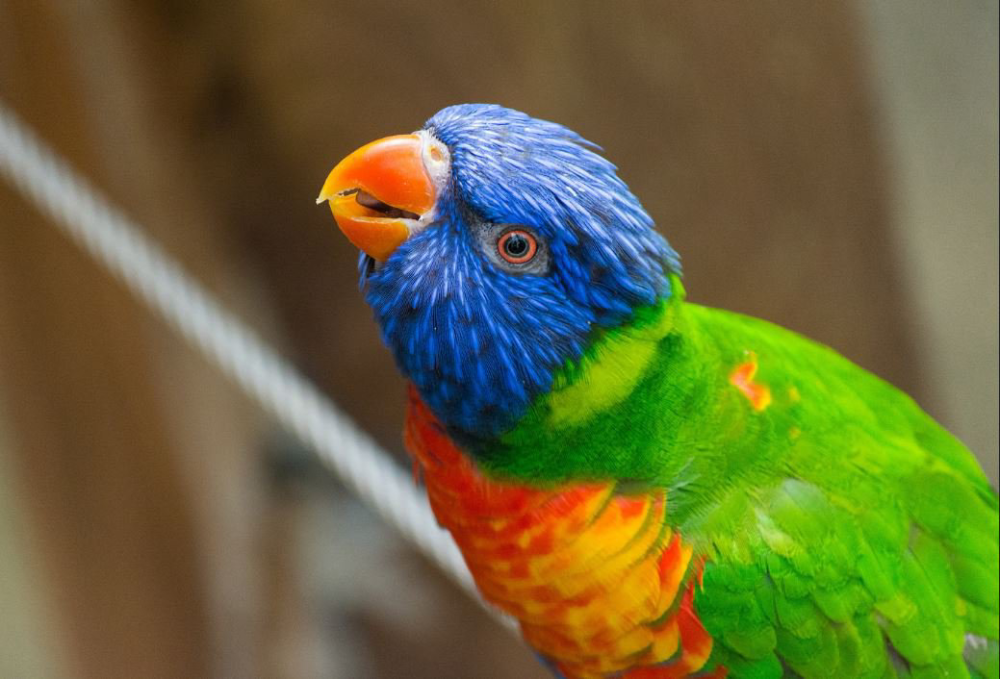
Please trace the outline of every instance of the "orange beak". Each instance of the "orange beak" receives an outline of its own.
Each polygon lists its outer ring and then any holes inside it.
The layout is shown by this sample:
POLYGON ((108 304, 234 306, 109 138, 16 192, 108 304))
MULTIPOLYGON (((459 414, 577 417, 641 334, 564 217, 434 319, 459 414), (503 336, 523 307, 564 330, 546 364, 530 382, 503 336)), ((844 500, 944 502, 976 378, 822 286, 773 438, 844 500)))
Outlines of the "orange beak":
POLYGON ((422 139, 416 134, 387 137, 365 145, 344 158, 329 174, 316 202, 328 201, 338 226, 351 243, 378 261, 383 261, 410 236, 410 226, 433 209, 436 201, 436 189, 422 158, 422 139))

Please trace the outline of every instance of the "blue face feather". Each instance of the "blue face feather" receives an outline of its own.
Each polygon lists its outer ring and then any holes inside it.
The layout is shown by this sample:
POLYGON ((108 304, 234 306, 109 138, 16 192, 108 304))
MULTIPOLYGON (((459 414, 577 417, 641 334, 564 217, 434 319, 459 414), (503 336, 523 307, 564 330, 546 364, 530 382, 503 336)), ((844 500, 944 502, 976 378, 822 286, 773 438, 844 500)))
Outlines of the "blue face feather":
POLYGON ((489 440, 513 426, 537 395, 550 389, 554 373, 568 361, 578 359, 597 331, 627 322, 634 310, 669 294, 666 272, 680 270, 677 255, 653 228, 652 220, 616 173, 616 167, 592 150, 598 148, 567 128, 501 106, 469 104, 442 109, 423 127, 449 148, 451 158, 450 178, 438 199, 436 222, 407 239, 378 269, 366 254, 360 260, 362 284, 386 342, 400 367, 451 433, 475 448, 475 440, 489 440), (531 242, 538 246, 529 264, 513 264, 506 260, 523 252, 531 242))

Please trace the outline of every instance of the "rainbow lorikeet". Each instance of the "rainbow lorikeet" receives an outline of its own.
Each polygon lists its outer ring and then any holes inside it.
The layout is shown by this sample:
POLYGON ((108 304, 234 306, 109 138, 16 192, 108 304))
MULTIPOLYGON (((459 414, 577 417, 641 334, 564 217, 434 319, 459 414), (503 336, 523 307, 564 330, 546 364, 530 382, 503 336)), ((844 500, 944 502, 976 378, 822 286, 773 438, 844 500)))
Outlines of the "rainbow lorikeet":
POLYGON ((350 154, 331 172, 321 192, 345 236, 361 249, 361 284, 388 346, 412 386, 404 438, 423 474, 434 513, 455 538, 484 597, 518 619, 524 637, 559 677, 582 678, 998 676, 998 498, 971 453, 900 391, 822 346, 770 323, 686 302, 677 256, 597 147, 563 126, 495 105, 459 105, 440 110, 419 132, 381 139, 350 154))

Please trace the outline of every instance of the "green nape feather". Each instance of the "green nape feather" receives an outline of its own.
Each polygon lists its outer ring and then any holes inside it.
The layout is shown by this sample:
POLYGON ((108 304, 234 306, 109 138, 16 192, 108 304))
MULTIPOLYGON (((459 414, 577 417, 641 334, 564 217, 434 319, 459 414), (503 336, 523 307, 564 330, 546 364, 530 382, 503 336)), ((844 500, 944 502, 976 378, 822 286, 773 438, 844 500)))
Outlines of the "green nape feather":
POLYGON ((970 452, 904 394, 829 349, 769 323, 684 302, 678 279, 671 300, 639 311, 630 325, 606 332, 579 362, 565 367, 551 392, 540 399, 516 429, 478 457, 490 474, 542 484, 609 478, 620 480, 623 493, 659 486, 668 488, 669 523, 706 559, 702 586, 696 594, 696 609, 715 642, 712 661, 727 666, 734 677, 776 677, 792 673, 807 677, 997 677, 998 602, 998 499, 970 452))

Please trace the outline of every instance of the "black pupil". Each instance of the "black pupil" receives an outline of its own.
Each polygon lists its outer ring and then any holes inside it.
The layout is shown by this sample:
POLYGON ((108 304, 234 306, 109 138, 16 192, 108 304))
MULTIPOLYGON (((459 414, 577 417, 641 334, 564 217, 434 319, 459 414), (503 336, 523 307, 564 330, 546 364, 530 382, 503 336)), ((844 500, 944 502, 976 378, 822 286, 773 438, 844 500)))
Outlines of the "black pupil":
POLYGON ((511 235, 504 241, 504 247, 505 253, 513 258, 518 258, 522 257, 528 253, 530 246, 528 239, 522 234, 516 233, 511 235))

